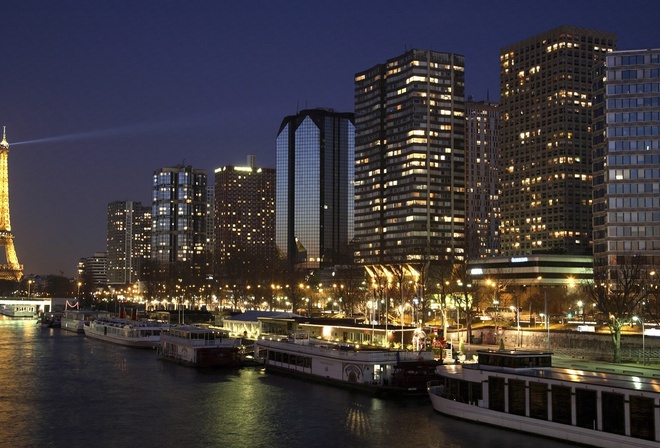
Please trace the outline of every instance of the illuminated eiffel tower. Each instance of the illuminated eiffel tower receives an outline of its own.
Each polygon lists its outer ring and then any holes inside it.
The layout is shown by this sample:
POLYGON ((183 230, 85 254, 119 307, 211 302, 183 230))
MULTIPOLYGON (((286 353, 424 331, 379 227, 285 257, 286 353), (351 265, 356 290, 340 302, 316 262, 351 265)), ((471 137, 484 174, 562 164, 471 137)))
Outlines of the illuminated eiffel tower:
POLYGON ((20 281, 23 273, 23 266, 19 264, 14 245, 11 230, 9 208, 8 158, 9 145, 6 139, 5 127, 3 127, 3 138, 0 144, 0 246, 4 246, 6 257, 6 264, 0 264, 0 280, 5 280, 20 281))

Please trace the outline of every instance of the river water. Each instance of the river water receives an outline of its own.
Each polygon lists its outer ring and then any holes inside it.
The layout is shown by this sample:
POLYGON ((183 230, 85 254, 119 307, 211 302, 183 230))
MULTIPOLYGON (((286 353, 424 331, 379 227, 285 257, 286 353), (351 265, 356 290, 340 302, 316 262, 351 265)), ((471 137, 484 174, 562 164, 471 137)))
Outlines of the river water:
POLYGON ((482 447, 517 447, 554 448, 570 446, 559 442, 452 419, 434 412, 428 399, 387 400, 278 375, 265 374, 261 369, 252 367, 235 370, 199 370, 158 361, 153 351, 127 348, 94 340, 58 329, 42 329, 32 320, 14 320, 0 316, 0 447, 221 447, 225 448, 280 447, 416 447, 469 448, 482 447))

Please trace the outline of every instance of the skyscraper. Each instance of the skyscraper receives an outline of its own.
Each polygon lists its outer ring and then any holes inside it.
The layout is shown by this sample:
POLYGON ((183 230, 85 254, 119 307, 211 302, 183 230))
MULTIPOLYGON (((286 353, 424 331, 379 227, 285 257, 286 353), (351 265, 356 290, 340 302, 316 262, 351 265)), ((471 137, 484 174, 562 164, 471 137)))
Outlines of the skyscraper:
POLYGON ((599 68, 597 82, 599 89, 595 98, 594 131, 594 267, 609 269, 625 263, 625 257, 634 255, 640 257, 642 265, 655 270, 660 264, 660 49, 615 51, 608 54, 605 64, 599 68))
POLYGON ((250 156, 247 166, 225 166, 215 170, 215 240, 216 244, 215 251, 216 271, 221 278, 229 276, 238 271, 253 271, 257 274, 258 267, 264 267, 276 257, 275 244, 275 169, 257 167, 255 158, 250 156))
POLYGON ((130 201, 115 201, 108 204, 107 231, 107 271, 108 285, 128 285, 132 284, 140 279, 141 269, 144 261, 150 258, 151 211, 149 207, 143 206, 140 202, 130 201))
POLYGON ((451 262, 464 258, 465 200, 464 140, 465 130, 464 81, 464 56, 424 50, 412 50, 355 75, 355 121, 356 125, 355 210, 356 262, 365 265, 406 265, 444 260, 451 262))
POLYGON ((206 252, 207 236, 206 226, 208 209, 207 198, 207 176, 205 171, 186 166, 177 166, 159 169, 153 173, 152 204, 152 241, 151 245, 152 259, 162 266, 173 267, 177 265, 190 273, 198 275, 207 275, 209 268, 209 258, 206 252))
POLYGON ((336 112, 331 109, 309 109, 284 118, 277 135, 276 190, 276 245, 288 261, 303 268, 312 269, 340 264, 352 259, 348 244, 353 240, 354 174, 354 114, 336 112))
POLYGON ((499 198, 500 194, 498 130, 499 122, 499 109, 497 104, 489 101, 474 102, 470 100, 465 103, 466 115, 465 152, 466 180, 466 251, 469 259, 498 256, 500 252, 499 230, 500 218, 499 198))
POLYGON ((500 54, 500 114, 501 119, 500 138, 501 160, 500 169, 502 185, 501 208, 502 215, 501 240, 503 255, 540 253, 592 254, 592 217, 591 213, 592 189, 591 129, 592 123, 593 69, 615 46, 615 34, 566 26, 561 26, 503 48, 500 54))

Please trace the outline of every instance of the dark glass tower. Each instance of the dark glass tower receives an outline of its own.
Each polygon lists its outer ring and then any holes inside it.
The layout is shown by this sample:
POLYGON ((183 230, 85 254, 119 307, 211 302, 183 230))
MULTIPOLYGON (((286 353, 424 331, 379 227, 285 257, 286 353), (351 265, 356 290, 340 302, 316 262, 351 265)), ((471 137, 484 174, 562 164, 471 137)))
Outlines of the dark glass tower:
POLYGON ((354 113, 337 113, 330 109, 310 109, 285 118, 280 127, 277 138, 276 193, 276 245, 289 262, 304 268, 311 269, 345 263, 353 258, 348 246, 353 238, 354 182, 354 113))

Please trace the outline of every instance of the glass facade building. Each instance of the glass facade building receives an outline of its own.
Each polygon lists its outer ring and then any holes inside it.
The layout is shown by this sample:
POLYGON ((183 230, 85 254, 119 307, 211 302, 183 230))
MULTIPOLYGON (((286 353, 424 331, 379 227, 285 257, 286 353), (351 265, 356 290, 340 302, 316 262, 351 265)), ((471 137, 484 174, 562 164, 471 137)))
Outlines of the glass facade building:
POLYGON ((616 266, 622 257, 633 255, 641 257, 644 265, 656 268, 660 263, 660 49, 614 51, 608 54, 605 64, 598 68, 596 85, 598 89, 594 106, 594 201, 593 205, 594 225, 594 267, 616 266))
POLYGON ((107 229, 107 277, 109 285, 131 285, 140 279, 141 269, 144 261, 150 258, 151 211, 149 207, 143 206, 140 202, 130 201, 115 201, 108 204, 107 229))
POLYGON ((331 109, 309 109, 284 119, 277 134, 276 189, 276 246, 287 260, 304 268, 312 269, 345 263, 353 258, 348 246, 354 235, 353 219, 354 203, 354 114, 336 112, 331 109))
POLYGON ((366 266, 406 265, 444 260, 452 261, 464 258, 465 233, 465 153, 464 56, 425 50, 412 50, 355 75, 355 120, 356 126, 355 189, 355 210, 356 262, 366 266))
POLYGON ((522 255, 536 253, 563 253, 569 255, 591 255, 592 249, 592 118, 593 70, 615 47, 615 34, 566 26, 561 26, 503 48, 500 53, 500 166, 502 194, 500 203, 502 216, 501 233, 502 254, 507 255, 522 255))
POLYGON ((215 251, 216 271, 221 277, 225 277, 238 268, 245 270, 257 263, 261 266, 266 265, 275 253, 275 184, 276 180, 275 169, 256 167, 253 163, 248 166, 225 166, 215 170, 215 240, 216 244, 215 251))
POLYGON ((204 170, 194 169, 190 166, 178 166, 156 170, 153 175, 152 200, 152 259, 162 264, 182 262, 187 266, 195 270, 205 270, 208 262, 208 256, 206 252, 207 236, 207 215, 208 211, 207 196, 207 176, 204 170))

